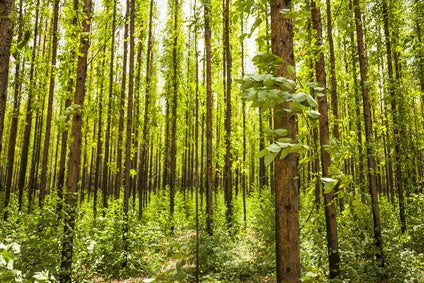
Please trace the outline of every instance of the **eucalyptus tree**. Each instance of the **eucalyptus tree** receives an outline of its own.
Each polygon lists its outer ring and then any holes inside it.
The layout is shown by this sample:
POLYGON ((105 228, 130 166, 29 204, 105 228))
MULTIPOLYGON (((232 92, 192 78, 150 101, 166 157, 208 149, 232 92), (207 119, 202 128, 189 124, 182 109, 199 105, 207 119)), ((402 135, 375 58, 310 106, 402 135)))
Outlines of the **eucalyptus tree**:
MULTIPOLYGON (((80 162, 82 143, 82 110, 84 103, 86 77, 87 75, 87 62, 89 46, 89 36, 91 20, 91 0, 84 0, 83 16, 81 21, 82 25, 82 32, 80 38, 79 49, 78 54, 82 55, 78 57, 74 106, 74 112, 72 120, 72 126, 71 135, 72 141, 70 147, 68 178, 68 182, 66 200, 67 207, 66 207, 64 231, 62 245, 61 267, 62 271, 60 279, 60 282, 67 283, 72 281, 73 242, 75 231, 75 220, 77 207, 78 189, 77 181, 80 170, 80 162)), ((74 0, 74 12, 78 14, 79 10, 78 8, 79 4, 79 0, 74 0)))
POLYGON ((372 135, 373 131, 372 130, 371 109, 369 95, 369 88, 367 84, 368 80, 367 71, 367 63, 365 53, 363 38, 363 25, 359 0, 353 0, 353 4, 356 27, 357 43, 360 67, 361 84, 363 101, 363 111, 365 126, 366 147, 368 156, 368 176, 372 201, 372 209, 374 225, 374 236, 376 243, 377 251, 376 255, 381 265, 384 265, 383 246, 381 231, 380 211, 376 179, 376 168, 375 163, 374 150, 372 145, 373 139, 372 135))
POLYGON ((15 0, 0 0, 0 15, 1 19, 0 24, 0 154, 1 154, 3 143, 4 118, 6 109, 9 72, 10 53, 13 34, 13 16, 12 18, 14 12, 15 0))

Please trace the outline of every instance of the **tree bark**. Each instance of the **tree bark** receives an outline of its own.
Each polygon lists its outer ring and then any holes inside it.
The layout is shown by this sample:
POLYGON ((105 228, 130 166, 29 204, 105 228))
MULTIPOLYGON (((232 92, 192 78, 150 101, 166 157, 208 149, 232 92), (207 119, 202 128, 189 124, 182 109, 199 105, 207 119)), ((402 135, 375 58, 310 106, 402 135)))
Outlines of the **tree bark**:
POLYGON ((226 61, 226 96, 225 127, 226 134, 225 138, 226 148, 224 173, 224 188, 225 192, 226 212, 226 218, 229 225, 231 225, 232 219, 232 171, 231 173, 232 165, 231 140, 231 121, 232 115, 231 94, 232 76, 231 78, 232 58, 230 44, 230 30, 229 19, 230 7, 229 0, 225 0, 224 13, 224 45, 226 61))
POLYGON ((14 10, 15 0, 0 0, 0 11, 4 11, 3 12, 0 17, 0 84, 0 155, 1 153, 3 144, 3 140, 4 120, 6 107, 8 82, 9 72, 10 52, 13 35, 13 21, 10 17, 10 15, 14 10))
MULTIPOLYGON (((326 93, 326 73, 325 68, 324 53, 320 52, 319 58, 315 64, 317 82, 325 89, 321 92, 324 94, 319 100, 319 111, 321 115, 319 121, 321 153, 321 157, 322 177, 330 177, 329 170, 331 163, 331 158, 330 154, 325 147, 330 145, 330 140, 328 114, 328 109, 326 93)), ((340 263, 340 257, 338 249, 338 242, 337 225, 336 212, 333 195, 333 190, 326 192, 324 189, 324 205, 326 222, 327 236, 327 246, 329 259, 330 279, 334 279, 340 275, 339 267, 340 263)), ((312 19, 313 27, 317 32, 317 44, 320 48, 323 37, 322 33, 321 12, 316 6, 315 0, 311 0, 312 12, 312 19)))
POLYGON ((210 22, 211 18, 210 5, 211 5, 210 0, 206 0, 204 3, 204 17, 205 39, 205 45, 206 53, 205 51, 206 67, 206 160, 207 158, 206 167, 206 221, 207 231, 209 235, 213 235, 213 220, 212 197, 213 188, 212 177, 213 173, 212 172, 212 85, 211 62, 211 35, 210 22))
MULTIPOLYGON (((91 0, 84 0, 84 11, 85 17, 82 22, 83 29, 83 33, 81 34, 79 52, 82 56, 78 56, 75 96, 74 104, 79 105, 75 110, 72 121, 72 128, 71 133, 72 141, 70 147, 68 178, 68 188, 66 200, 68 213, 65 213, 65 222, 62 249, 61 265, 62 273, 60 276, 60 283, 71 283, 72 273, 73 251, 73 242, 75 230, 75 220, 77 207, 78 187, 77 183, 80 167, 82 136, 82 109, 84 104, 85 88, 85 84, 87 72, 87 62, 89 46, 89 38, 88 34, 90 30, 91 12, 91 0)), ((78 0, 74 0, 74 5, 75 13, 78 13, 78 0)))
MULTIPOLYGON (((300 282, 300 249, 299 226, 298 203, 298 184, 296 180, 298 163, 298 154, 290 153, 286 158, 280 159, 279 154, 275 159, 275 206, 276 236, 276 260, 277 282, 300 282)), ((288 74, 287 67, 290 65, 294 67, 293 34, 293 24, 291 19, 287 18, 281 13, 281 9, 285 9, 292 10, 292 5, 291 0, 271 0, 271 43, 272 53, 277 56, 281 57, 284 61, 283 65, 275 71, 277 75, 287 77, 293 80, 293 76, 288 74)), ((274 110, 274 122, 275 128, 287 127, 289 130, 287 137, 296 142, 297 123, 295 114, 289 112, 281 111, 285 108, 290 108, 289 102, 278 104, 274 110)))
POLYGON ((371 109, 369 97, 369 90, 366 84, 368 80, 367 75, 367 64, 365 54, 363 39, 363 35, 361 14, 359 0, 353 0, 356 26, 357 42, 360 66, 361 83, 363 98, 363 106, 365 126, 366 145, 368 157, 368 176, 370 183, 370 191, 372 199, 372 209, 374 225, 374 237, 376 241, 377 252, 376 255, 382 266, 384 266, 383 247, 381 232, 379 205, 376 178, 376 170, 374 154, 374 150, 372 145, 373 141, 372 132, 371 109))
POLYGON ((58 24, 59 4, 60 0, 55 0, 53 8, 53 26, 52 35, 53 33, 52 46, 50 82, 49 91, 46 124, 45 137, 44 141, 41 177, 40 185, 39 202, 39 206, 42 207, 44 200, 46 191, 47 183, 48 168, 47 168, 50 143, 51 127, 51 122, 53 114, 53 99, 55 87, 56 67, 57 46, 58 42, 58 24))
POLYGON ((393 132, 395 147, 395 162, 396 184, 399 200, 399 206, 401 225, 401 231, 403 234, 406 230, 405 209, 403 187, 402 181, 401 156, 400 148, 399 117, 399 111, 397 106, 397 102, 399 99, 395 89, 393 71, 393 65, 392 60, 389 24, 389 19, 387 5, 387 0, 383 0, 382 4, 382 8, 384 24, 384 31, 386 47, 386 51, 389 81, 388 83, 389 87, 389 91, 391 106, 393 125, 393 132))

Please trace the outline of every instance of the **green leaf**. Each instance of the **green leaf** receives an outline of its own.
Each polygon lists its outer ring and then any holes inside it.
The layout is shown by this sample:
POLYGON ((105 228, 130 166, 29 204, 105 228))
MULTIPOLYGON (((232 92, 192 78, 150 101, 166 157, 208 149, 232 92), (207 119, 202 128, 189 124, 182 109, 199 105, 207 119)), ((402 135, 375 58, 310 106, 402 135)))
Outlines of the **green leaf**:
POLYGON ((265 156, 267 153, 268 155, 268 150, 266 149, 264 149, 262 150, 255 155, 255 158, 261 158, 265 156))
POLYGON ((327 177, 324 177, 320 179, 324 182, 324 194, 327 194, 331 192, 337 183, 337 181, 331 178, 327 177))
POLYGON ((269 166, 275 158, 278 153, 274 153, 272 152, 268 154, 265 157, 264 162, 266 166, 269 166))
POLYGON ((319 119, 321 115, 320 114, 318 111, 314 110, 308 110, 310 111, 306 111, 309 117, 314 120, 319 119))
POLYGON ((281 149, 282 148, 278 145, 276 144, 272 144, 266 147, 266 149, 270 152, 278 153, 281 149))
POLYGON ((280 155, 280 159, 283 159, 288 156, 288 155, 291 151, 291 149, 289 148, 285 148, 285 149, 281 151, 280 155))
POLYGON ((302 103, 302 102, 307 100, 307 95, 305 93, 301 92, 297 93, 296 92, 293 96, 293 99, 298 102, 301 103, 302 103))
POLYGON ((302 109, 302 107, 300 103, 296 101, 295 101, 290 104, 290 108, 293 112, 298 113, 300 113, 302 109))
POLYGON ((280 136, 284 136, 288 134, 288 129, 286 128, 280 128, 282 129, 278 129, 274 130, 275 133, 280 136))
POLYGON ((307 101, 309 105, 309 106, 313 107, 317 107, 318 105, 318 104, 312 96, 308 94, 307 97, 307 101))
POLYGON ((295 70, 294 66, 290 65, 288 65, 287 68, 288 73, 291 75, 295 75, 295 70))

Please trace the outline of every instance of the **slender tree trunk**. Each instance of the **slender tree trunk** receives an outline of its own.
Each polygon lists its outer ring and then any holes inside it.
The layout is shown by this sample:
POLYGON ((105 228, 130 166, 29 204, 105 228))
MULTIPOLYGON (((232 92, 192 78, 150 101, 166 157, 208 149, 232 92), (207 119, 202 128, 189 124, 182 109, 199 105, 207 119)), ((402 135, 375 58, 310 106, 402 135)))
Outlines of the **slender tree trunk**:
MULTIPOLYGON (((21 95, 20 91, 22 80, 20 77, 20 68, 21 64, 20 57, 22 57, 18 55, 16 60, 14 86, 14 104, 12 112, 12 119, 10 132, 9 137, 7 163, 7 168, 6 188, 4 204, 4 212, 3 219, 6 221, 8 217, 8 205, 10 200, 10 196, 12 189, 12 180, 14 167, 15 149, 18 127, 18 123, 21 95)), ((23 9, 23 4, 22 0, 20 0, 19 5, 19 28, 17 42, 21 42, 22 38, 23 29, 22 25, 23 9)))
POLYGON ((3 144, 3 140, 4 120, 6 108, 7 96, 8 80, 9 70, 10 52, 13 35, 13 21, 10 15, 14 10, 15 0, 0 0, 0 10, 2 13, 0 16, 0 155, 2 150, 3 144))
POLYGON ((210 23, 211 17, 210 4, 211 6, 210 0, 206 0, 204 3, 204 17, 205 39, 205 46, 206 50, 205 54, 206 58, 206 123, 206 160, 207 158, 206 167, 206 221, 207 231, 209 235, 213 235, 213 219, 212 196, 213 189, 212 178, 213 173, 212 172, 212 84, 211 61, 211 34, 210 23))
MULTIPOLYGON (((117 165, 116 183, 115 192, 115 198, 120 195, 120 191, 122 183, 122 161, 123 141, 123 137, 124 121, 125 113, 124 109, 125 105, 126 80, 127 72, 128 39, 128 21, 130 10, 130 0, 127 0, 126 3, 125 25, 124 38, 124 44, 123 65, 122 78, 121 89, 120 108, 119 123, 118 142, 117 165)), ((128 143, 129 141, 125 141, 128 143)))
POLYGON ((393 73, 392 54, 390 38, 389 21, 387 5, 387 0, 383 0, 382 7, 383 16, 384 22, 384 30, 386 46, 386 51, 389 81, 389 90, 391 106, 393 121, 393 131, 395 147, 395 160, 396 185, 398 193, 399 201, 399 206, 401 225, 401 231, 403 234, 406 230, 405 210, 402 177, 400 152, 399 129, 399 115, 397 106, 398 96, 395 89, 394 82, 395 84, 393 73))
MULTIPOLYGON (((84 12, 85 16, 82 22, 83 29, 83 33, 81 34, 79 52, 82 56, 78 56, 75 96, 74 104, 80 105, 75 110, 72 121, 72 128, 71 133, 72 141, 70 147, 69 167, 68 176, 68 188, 66 200, 67 208, 67 213, 65 213, 65 220, 64 233, 62 247, 61 269, 60 282, 65 283, 71 282, 72 274, 73 252, 73 242, 75 230, 75 220, 77 207, 78 187, 77 181, 80 167, 82 136, 82 109, 84 104, 85 88, 85 84, 87 72, 87 62, 89 46, 89 38, 88 34, 90 30, 91 8, 91 0, 84 0, 84 12)), ((75 13, 78 13, 78 0, 74 0, 74 5, 75 13)))
POLYGON ((27 171, 28 157, 29 146, 31 130, 32 126, 32 108, 33 90, 34 86, 33 81, 34 77, 35 59, 37 48, 38 25, 39 19, 39 6, 40 0, 37 0, 36 7, 36 11, 34 29, 34 33, 32 50, 30 70, 30 74, 29 83, 30 87, 28 93, 28 97, 26 109, 25 123, 25 127, 23 139, 23 143, 21 156, 19 176, 18 183, 19 195, 18 199, 19 205, 19 212, 22 208, 22 202, 25 183, 25 179, 27 171))
MULTIPOLYGON (((298 204, 298 184, 296 180, 298 163, 298 154, 291 153, 283 159, 278 156, 274 160, 275 168, 275 210, 276 232, 276 260, 277 282, 300 282, 300 248, 299 227, 298 204)), ((293 24, 291 19, 287 18, 281 13, 281 9, 292 9, 291 0, 271 0, 271 36, 272 40, 271 45, 273 54, 280 57, 284 60, 283 66, 276 70, 276 75, 288 77, 293 80, 293 76, 288 74, 287 67, 290 65, 294 67, 293 34, 293 24)), ((281 114, 280 108, 290 108, 289 102, 277 105, 274 110, 274 122, 275 128, 280 128, 287 127, 289 131, 287 136, 296 142, 297 123, 295 114, 291 113, 287 113, 281 114)))
POLYGON ((230 30, 229 19, 230 7, 229 0, 225 0, 224 13, 224 23, 225 27, 224 32, 224 45, 226 61, 226 96, 225 127, 226 134, 225 138, 226 148, 224 173, 224 187, 225 191, 226 213, 226 218, 229 225, 231 225, 232 219, 232 171, 231 173, 232 165, 231 140, 231 119, 232 115, 231 96, 231 92, 232 78, 231 76, 232 60, 230 44, 230 30))
POLYGON ((145 177, 147 170, 146 166, 147 154, 147 142, 148 134, 149 116, 150 92, 151 70, 151 56, 153 44, 152 34, 153 22, 153 16, 154 0, 150 0, 149 25, 148 43, 146 55, 147 59, 146 64, 146 75, 145 79, 146 83, 146 90, 144 107, 143 130, 143 135, 141 138, 141 156, 139 165, 141 170, 138 179, 139 208, 139 220, 142 216, 142 192, 146 187, 145 177))
POLYGON ((51 122, 53 114, 53 99, 55 88, 56 65, 56 61, 58 40, 58 24, 59 4, 60 0, 55 0, 53 8, 53 28, 52 32, 53 34, 52 45, 51 66, 50 81, 48 101, 48 105, 46 123, 45 137, 43 151, 43 158, 41 176, 40 190, 39 199, 39 206, 42 207, 44 200, 47 187, 47 177, 48 173, 47 171, 48 157, 50 144, 51 126, 51 122))
POLYGON ((381 233, 380 215, 376 179, 375 173, 376 169, 374 155, 374 151, 372 145, 373 138, 372 137, 372 131, 371 110, 369 96, 369 90, 365 83, 368 81, 367 74, 367 64, 365 54, 363 39, 363 35, 361 14, 359 0, 353 0, 356 24, 357 40, 360 68, 362 92, 363 96, 363 104, 365 127, 366 140, 367 144, 368 164, 368 176, 370 183, 370 189, 372 200, 372 208, 374 224, 374 236, 376 241, 377 253, 376 255, 382 266, 384 265, 383 249, 383 245, 381 233))
MULTIPOLYGON (((319 98, 319 111, 321 115, 319 120, 321 151, 321 156, 322 176, 327 178, 330 177, 329 170, 331 163, 331 158, 330 154, 325 147, 330 145, 330 140, 328 114, 328 108, 326 94, 326 76, 324 54, 321 52, 318 59, 315 64, 317 82, 325 89, 321 92, 325 95, 319 98)), ((337 228, 336 211, 333 196, 333 190, 329 191, 324 191, 324 205, 326 222, 327 236, 327 244, 329 260, 330 279, 333 279, 340 275, 339 267, 340 263, 340 256, 338 250, 338 241, 337 228)), ((320 46, 322 41, 322 30, 321 15, 320 11, 316 6, 315 0, 311 0, 312 12, 312 21, 314 29, 317 31, 317 45, 320 46)))
MULTIPOLYGON (((174 22, 173 59, 173 91, 172 114, 171 142, 170 164, 170 168, 171 172, 170 177, 170 214, 172 223, 173 223, 174 207, 174 203, 176 183, 176 153, 177 149, 176 140, 176 130, 178 94, 178 80, 177 76, 178 66, 177 50, 178 40, 178 13, 179 7, 178 0, 175 0, 174 22)), ((171 224, 173 229, 174 224, 171 224)))
MULTIPOLYGON (((109 78, 109 90, 107 120, 107 126, 105 140, 105 152, 103 162, 102 185, 102 191, 103 207, 107 207, 108 188, 111 188, 108 186, 109 174, 109 154, 111 150, 110 141, 110 137, 112 118, 112 107, 113 95, 114 73, 114 56, 115 38, 116 16, 116 0, 113 0, 113 13, 111 42, 110 53, 109 78)), ((115 192, 115 200, 120 196, 115 192)), ((96 204, 92 204, 95 206, 96 204)))
POLYGON ((123 218, 124 222, 123 235, 124 249, 125 255, 127 255, 128 249, 128 243, 127 236, 129 228, 128 217, 129 204, 129 200, 131 180, 131 149, 132 145, 131 141, 132 127, 133 105, 134 77, 134 62, 135 52, 134 54, 135 46, 134 34, 135 32, 135 0, 129 0, 126 5, 130 4, 130 45, 129 68, 129 77, 128 98, 126 140, 125 172, 124 206, 123 211, 124 213, 123 218))

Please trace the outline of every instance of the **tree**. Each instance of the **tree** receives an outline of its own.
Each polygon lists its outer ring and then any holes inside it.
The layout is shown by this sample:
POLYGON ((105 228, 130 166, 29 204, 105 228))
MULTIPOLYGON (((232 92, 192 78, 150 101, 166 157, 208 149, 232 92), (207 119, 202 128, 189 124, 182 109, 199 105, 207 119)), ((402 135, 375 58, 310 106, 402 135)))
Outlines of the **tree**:
MULTIPOLYGON (((274 163, 275 169, 275 210, 276 232, 276 244, 277 282, 298 282, 300 279, 300 249, 298 203, 298 186, 296 181, 298 162, 298 157, 297 153, 290 153, 285 158, 281 159, 277 156, 274 163)), ((291 0, 272 0, 270 4, 271 8, 271 42, 272 54, 281 57, 284 61, 281 67, 275 71, 276 75, 293 79, 293 75, 288 74, 288 66, 294 67, 293 38, 293 24, 291 19, 283 16, 282 9, 291 10, 292 6, 291 0)), ((277 129, 287 127, 288 131, 287 137, 296 140, 297 124, 296 117, 294 113, 284 111, 285 108, 290 108, 290 103, 286 102, 278 105, 274 108, 274 124, 277 129)))
POLYGON ((224 13, 224 42, 226 70, 226 91, 225 98, 226 102, 225 121, 225 128, 226 134, 225 138, 226 150, 225 158, 224 177, 225 200, 227 209, 226 214, 227 221, 231 226, 232 216, 232 171, 231 173, 232 165, 231 140, 231 116, 232 118, 231 92, 232 76, 231 78, 232 59, 230 45, 230 37, 229 14, 230 13, 229 0, 225 0, 224 13))
MULTIPOLYGON (((62 272, 60 282, 65 283, 71 282, 73 255, 73 242, 75 231, 75 220, 77 207, 78 187, 77 181, 80 170, 80 163, 82 139, 82 109, 84 105, 85 86, 87 71, 87 62, 89 46, 89 37, 91 14, 91 0, 84 0, 84 17, 82 21, 83 28, 80 40, 79 54, 83 55, 78 57, 76 84, 74 106, 74 112, 72 120, 72 128, 71 133, 72 141, 70 147, 68 181, 68 188, 66 197, 67 213, 65 213, 65 220, 64 233, 62 245, 62 251, 61 266, 62 272)), ((75 13, 79 13, 78 4, 79 0, 74 0, 74 7, 75 13)))
POLYGON ((371 109, 369 97, 369 90, 367 84, 368 80, 367 73, 367 63, 364 50, 362 22, 359 0, 353 0, 355 19, 356 25, 357 43, 360 67, 361 82, 363 101, 363 110, 364 114, 366 145, 368 157, 368 177, 370 185, 370 190, 372 201, 372 209, 374 225, 374 237, 376 241, 377 253, 377 257, 380 261, 382 266, 384 264, 383 249, 383 245, 381 233, 380 214, 376 178, 376 170, 374 152, 372 144, 373 140, 372 133, 371 109))
POLYGON ((206 207, 206 211, 207 215, 206 220, 207 230, 209 235, 213 235, 213 221, 212 198, 213 187, 212 180, 212 84, 211 61, 211 35, 210 22, 211 18, 210 9, 210 0, 204 0, 203 4, 204 6, 205 51, 206 71, 206 161, 206 207))
MULTIPOLYGON (((336 211, 334 203, 332 185, 329 191, 327 183, 331 182, 336 180, 329 180, 330 176, 329 171, 331 164, 331 157, 326 147, 330 145, 330 140, 328 114, 328 109, 326 93, 326 74, 325 67, 324 54, 319 48, 319 56, 315 64, 317 82, 323 88, 322 92, 323 96, 320 97, 318 102, 320 115, 319 121, 321 149, 321 160, 322 174, 325 185, 323 190, 324 194, 324 204, 327 233, 327 243, 329 260, 330 278, 333 279, 340 275, 339 267, 340 263, 340 257, 338 249, 338 239, 337 228, 336 211)), ((317 43, 318 47, 321 47, 322 37, 322 27, 320 10, 317 6, 315 0, 311 0, 312 12, 312 20, 313 26, 317 33, 317 43)))
POLYGON ((53 112, 53 99, 55 88, 56 65, 56 61, 58 40, 58 26, 59 4, 59 0, 55 0, 53 8, 53 29, 52 31, 53 35, 52 44, 50 80, 49 86, 48 105, 44 140, 42 169, 41 174, 40 190, 39 199, 39 206, 42 207, 44 200, 46 191, 47 183, 47 167, 49 150, 50 142, 51 128, 51 124, 53 112))

